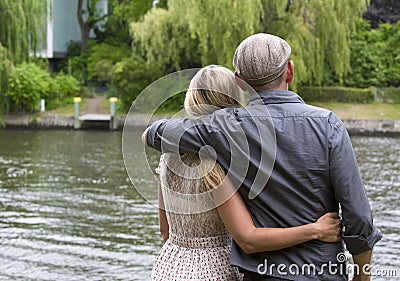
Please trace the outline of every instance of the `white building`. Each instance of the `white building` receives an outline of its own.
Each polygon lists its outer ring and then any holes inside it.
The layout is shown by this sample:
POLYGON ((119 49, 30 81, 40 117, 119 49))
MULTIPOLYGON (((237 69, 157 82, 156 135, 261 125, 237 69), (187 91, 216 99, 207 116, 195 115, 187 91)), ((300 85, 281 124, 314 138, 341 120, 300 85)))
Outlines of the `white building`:
MULTIPOLYGON (((66 57, 68 44, 71 41, 81 41, 81 33, 78 21, 77 13, 78 5, 78 0, 47 0, 49 3, 49 9, 46 33, 46 47, 37 54, 41 57, 48 58, 50 63, 50 68, 53 68, 58 59, 62 59, 66 57)), ((97 6, 103 15, 108 13, 108 0, 100 0, 97 6)), ((94 37, 93 30, 90 37, 94 37)), ((82 7, 86 7, 85 1, 82 7)))

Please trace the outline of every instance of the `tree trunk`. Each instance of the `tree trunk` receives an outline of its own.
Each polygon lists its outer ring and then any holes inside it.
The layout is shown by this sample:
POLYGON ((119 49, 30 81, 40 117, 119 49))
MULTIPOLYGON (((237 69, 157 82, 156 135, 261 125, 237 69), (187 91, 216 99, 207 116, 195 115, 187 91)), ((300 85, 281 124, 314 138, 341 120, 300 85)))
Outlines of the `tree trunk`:
POLYGON ((88 42, 90 34, 90 30, 91 29, 87 28, 82 29, 81 27, 81 54, 84 54, 88 52, 88 42))
POLYGON ((85 0, 78 0, 77 16, 81 32, 81 54, 87 53, 88 49, 88 42, 91 29, 90 25, 85 22, 83 18, 83 1, 85 0))

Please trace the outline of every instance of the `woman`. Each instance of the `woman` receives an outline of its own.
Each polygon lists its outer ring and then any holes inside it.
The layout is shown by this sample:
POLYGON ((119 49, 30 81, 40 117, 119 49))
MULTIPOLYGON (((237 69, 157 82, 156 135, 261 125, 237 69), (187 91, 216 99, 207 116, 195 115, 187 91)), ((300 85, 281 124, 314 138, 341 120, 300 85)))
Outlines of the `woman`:
MULTIPOLYGON (((160 252, 153 268, 151 280, 165 281, 184 280, 242 280, 238 270, 230 266, 230 250, 231 236, 247 254, 264 251, 274 251, 315 239, 319 239, 326 242, 336 242, 340 240, 340 221, 335 213, 328 213, 319 218, 317 222, 302 226, 287 228, 256 228, 242 199, 221 167, 208 160, 201 159, 197 156, 192 154, 164 154, 161 159, 158 170, 159 176, 159 196, 160 206, 159 211, 160 229, 165 243, 160 252)), ((188 115, 194 119, 210 113, 214 110, 240 106, 240 92, 232 72, 221 66, 211 65, 202 69, 193 77, 185 98, 185 109, 188 115)))

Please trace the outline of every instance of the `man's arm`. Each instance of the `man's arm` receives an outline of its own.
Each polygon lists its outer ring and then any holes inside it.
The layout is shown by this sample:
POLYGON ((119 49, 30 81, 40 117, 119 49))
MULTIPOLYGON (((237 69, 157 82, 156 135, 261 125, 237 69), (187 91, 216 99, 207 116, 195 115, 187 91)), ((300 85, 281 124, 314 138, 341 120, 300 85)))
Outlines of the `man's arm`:
POLYGON ((353 255, 353 259, 354 263, 358 266, 358 270, 355 270, 355 276, 353 277, 353 281, 369 281, 370 279, 370 267, 372 256, 372 250, 369 250, 357 255, 353 255))
POLYGON ((235 191, 235 187, 227 176, 224 180, 219 188, 221 194, 215 193, 213 198, 220 197, 225 202, 217 207, 218 212, 222 220, 233 238, 246 254, 268 251, 276 251, 309 241, 310 240, 318 239, 325 242, 337 242, 341 240, 341 223, 336 213, 328 213, 317 220, 317 222, 299 226, 286 228, 256 228, 247 208, 239 193, 235 192, 228 200, 224 200, 228 194, 235 191))
MULTIPOLYGON (((364 185, 362 181, 358 166, 349 136, 342 122, 335 116, 334 115, 335 122, 331 124, 330 145, 330 159, 329 168, 331 183, 334 190, 336 199, 340 203, 342 211, 342 221, 345 229, 343 238, 350 253, 352 254, 354 262, 359 266, 361 273, 363 265, 371 262, 371 255, 373 247, 382 237, 380 230, 373 224, 372 214, 364 185)), ((357 280, 369 280, 367 279, 354 279, 357 280)))
MULTIPOLYGON (((218 124, 226 122, 224 113, 212 114, 197 119, 185 118, 169 120, 162 120, 154 122, 142 135, 142 141, 150 147, 164 153, 193 153, 198 155, 201 149, 208 145, 214 148, 230 146, 228 145, 226 139, 218 128, 218 124), (218 138, 218 146, 216 143, 218 138)), ((206 154, 211 151, 210 148, 203 150, 206 154)))

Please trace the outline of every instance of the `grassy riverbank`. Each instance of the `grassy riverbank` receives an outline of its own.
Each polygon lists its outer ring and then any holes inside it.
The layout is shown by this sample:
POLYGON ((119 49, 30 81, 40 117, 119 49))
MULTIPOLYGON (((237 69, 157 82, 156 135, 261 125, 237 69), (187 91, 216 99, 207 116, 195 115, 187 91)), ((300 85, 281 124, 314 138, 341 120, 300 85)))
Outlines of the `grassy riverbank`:
POLYGON ((346 103, 328 102, 323 103, 312 103, 313 105, 325 108, 330 110, 336 113, 341 119, 356 120, 400 120, 400 104, 385 104, 381 103, 361 104, 346 103))

